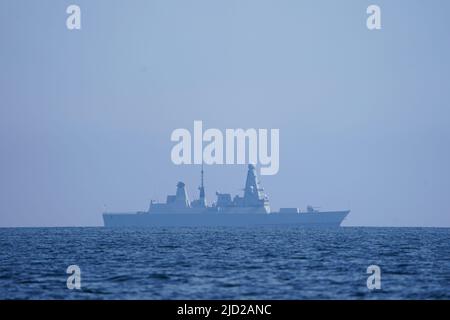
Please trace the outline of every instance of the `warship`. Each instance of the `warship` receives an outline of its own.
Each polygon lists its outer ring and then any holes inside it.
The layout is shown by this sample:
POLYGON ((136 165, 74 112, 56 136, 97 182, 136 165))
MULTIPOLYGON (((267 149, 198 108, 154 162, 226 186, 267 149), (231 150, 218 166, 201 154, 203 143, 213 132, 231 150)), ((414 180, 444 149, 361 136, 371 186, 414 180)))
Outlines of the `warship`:
POLYGON ((178 182, 175 195, 168 195, 165 203, 161 203, 151 200, 149 209, 145 211, 122 213, 103 212, 104 227, 163 227, 178 226, 182 227, 201 226, 244 226, 267 225, 296 225, 310 227, 339 227, 351 210, 335 211, 319 211, 311 206, 307 206, 306 210, 302 211, 297 208, 281 208, 275 212, 270 211, 269 200, 262 187, 256 174, 255 165, 249 164, 243 196, 236 195, 232 199, 231 194, 216 192, 217 200, 209 206, 206 200, 204 182, 204 172, 202 166, 201 173, 201 183, 199 188, 199 198, 190 202, 184 182, 178 182))

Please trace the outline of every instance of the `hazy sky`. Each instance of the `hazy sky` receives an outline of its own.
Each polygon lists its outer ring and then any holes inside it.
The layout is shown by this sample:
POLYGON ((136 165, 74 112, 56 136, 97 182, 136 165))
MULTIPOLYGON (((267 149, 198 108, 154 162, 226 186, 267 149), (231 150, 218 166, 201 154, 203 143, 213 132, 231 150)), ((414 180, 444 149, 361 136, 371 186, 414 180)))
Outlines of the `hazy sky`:
MULTIPOLYGON (((0 226, 89 226, 102 224, 101 214, 106 204, 108 211, 146 210, 150 199, 164 200, 166 195, 174 193, 177 180, 186 182, 190 198, 197 197, 199 166, 175 166, 170 160, 170 133, 177 128, 192 129, 194 120, 202 120, 206 128, 280 128, 280 169, 278 175, 261 177, 273 208, 313 205, 326 209, 352 209, 344 225, 397 226, 450 226, 450 40, 450 1, 380 1, 317 1, 212 0, 146 1, 45 1, 1 0, 0 5, 0 226), (66 27, 66 7, 74 2, 82 9, 82 30, 70 32, 66 27), (382 31, 369 31, 366 27, 366 7, 371 4, 380 5, 382 12, 382 31)), ((215 191, 238 193, 243 189, 246 171, 245 165, 205 167, 207 198, 213 200, 215 191)))

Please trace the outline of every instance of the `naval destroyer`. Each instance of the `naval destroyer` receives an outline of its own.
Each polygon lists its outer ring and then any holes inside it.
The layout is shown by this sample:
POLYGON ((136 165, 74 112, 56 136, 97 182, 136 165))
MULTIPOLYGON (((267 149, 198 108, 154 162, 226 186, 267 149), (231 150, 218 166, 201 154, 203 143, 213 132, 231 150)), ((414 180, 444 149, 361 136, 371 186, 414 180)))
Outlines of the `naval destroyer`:
POLYGON ((199 188, 199 198, 190 202, 184 182, 178 182, 175 195, 168 195, 165 203, 159 203, 151 200, 148 211, 121 213, 103 213, 104 227, 140 227, 163 226, 243 226, 266 225, 290 225, 332 227, 339 227, 350 211, 346 210, 340 211, 319 211, 308 205, 305 212, 295 208, 282 208, 278 211, 272 212, 269 205, 269 200, 259 182, 254 166, 249 164, 243 196, 236 196, 232 198, 230 194, 216 192, 217 200, 210 205, 206 203, 203 166, 201 172, 201 184, 199 188))

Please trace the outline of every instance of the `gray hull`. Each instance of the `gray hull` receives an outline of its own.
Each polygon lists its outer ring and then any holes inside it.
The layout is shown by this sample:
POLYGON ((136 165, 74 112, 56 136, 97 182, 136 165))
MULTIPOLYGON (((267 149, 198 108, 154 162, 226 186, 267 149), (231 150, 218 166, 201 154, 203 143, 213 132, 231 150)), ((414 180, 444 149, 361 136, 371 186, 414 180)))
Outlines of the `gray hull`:
POLYGON ((348 215, 349 211, 331 211, 329 212, 297 213, 273 213, 265 214, 257 213, 253 214, 231 213, 172 213, 168 214, 162 213, 103 213, 104 227, 191 227, 214 226, 251 226, 274 225, 293 225, 309 227, 339 227, 344 219, 348 215))

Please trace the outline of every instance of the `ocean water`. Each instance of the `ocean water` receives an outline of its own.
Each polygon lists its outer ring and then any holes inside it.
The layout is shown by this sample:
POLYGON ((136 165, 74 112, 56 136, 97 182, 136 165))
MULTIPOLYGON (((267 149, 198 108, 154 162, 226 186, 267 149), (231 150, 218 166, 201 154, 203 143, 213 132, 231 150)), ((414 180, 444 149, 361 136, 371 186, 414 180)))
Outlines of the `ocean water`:
POLYGON ((100 228, 0 228, 0 299, 7 299, 450 299, 450 229, 426 228, 363 228, 307 229, 294 227, 222 228, 188 228, 110 229, 100 228), (66 283, 68 275, 65 271, 69 265, 78 265, 81 271, 80 290, 69 290, 66 283), (367 286, 367 268, 371 265, 379 265, 381 272, 381 289, 369 290, 367 286))

